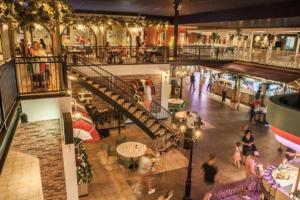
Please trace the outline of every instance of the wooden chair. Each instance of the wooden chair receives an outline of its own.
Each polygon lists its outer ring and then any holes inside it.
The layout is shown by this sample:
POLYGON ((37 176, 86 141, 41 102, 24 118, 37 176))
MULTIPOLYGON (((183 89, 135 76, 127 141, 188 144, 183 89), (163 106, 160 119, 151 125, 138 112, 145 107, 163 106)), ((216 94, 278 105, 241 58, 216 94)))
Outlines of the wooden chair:
POLYGON ((123 143, 127 141, 127 137, 124 135, 119 134, 118 136, 117 134, 116 141, 117 146, 118 145, 123 143))

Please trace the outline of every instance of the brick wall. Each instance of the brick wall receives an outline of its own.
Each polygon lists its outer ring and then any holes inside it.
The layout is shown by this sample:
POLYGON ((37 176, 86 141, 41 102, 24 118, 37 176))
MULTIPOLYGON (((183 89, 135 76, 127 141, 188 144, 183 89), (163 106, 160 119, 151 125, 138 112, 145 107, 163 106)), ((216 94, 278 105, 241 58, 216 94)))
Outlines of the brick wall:
POLYGON ((42 182, 43 195, 45 200, 66 200, 66 190, 64 172, 62 152, 62 145, 60 129, 60 120, 48 120, 46 121, 42 121, 34 122, 26 124, 20 124, 17 129, 16 133, 11 146, 11 150, 26 153, 38 158, 40 163, 41 176, 42 182))

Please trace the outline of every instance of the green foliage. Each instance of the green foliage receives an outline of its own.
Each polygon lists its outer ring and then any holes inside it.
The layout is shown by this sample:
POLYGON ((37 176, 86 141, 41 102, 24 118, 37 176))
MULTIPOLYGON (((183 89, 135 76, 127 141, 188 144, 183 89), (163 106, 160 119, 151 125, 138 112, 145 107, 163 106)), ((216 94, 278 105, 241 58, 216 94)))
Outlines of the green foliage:
POLYGON ((78 184, 85 183, 89 183, 91 182, 93 177, 93 172, 90 163, 89 163, 86 151, 82 143, 82 140, 78 138, 75 138, 75 144, 76 148, 75 151, 76 157, 77 175, 77 180, 78 184))
POLYGON ((10 21, 21 27, 24 27, 33 23, 40 23, 47 24, 53 27, 57 20, 63 21, 64 20, 72 15, 72 11, 71 7, 66 0, 22 0, 14 1, 10 0, 0 1, 0 22, 4 23, 10 21))

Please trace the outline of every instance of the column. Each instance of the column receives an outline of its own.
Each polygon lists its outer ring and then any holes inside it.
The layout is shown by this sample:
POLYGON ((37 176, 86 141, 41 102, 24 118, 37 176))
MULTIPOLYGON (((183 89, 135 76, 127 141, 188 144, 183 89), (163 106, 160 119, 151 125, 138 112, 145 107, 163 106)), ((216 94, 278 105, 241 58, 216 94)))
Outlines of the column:
POLYGON ((177 50, 178 34, 178 24, 179 12, 180 0, 175 0, 175 2, 173 3, 175 3, 174 7, 175 11, 174 20, 174 57, 177 57, 177 50))
POLYGON ((297 40, 297 44, 296 48, 294 62, 295 60, 294 64, 295 63, 297 69, 299 66, 298 67, 299 63, 298 61, 297 63, 297 59, 300 59, 299 55, 298 57, 300 46, 300 36, 298 33, 297 37, 298 35, 297 40))
POLYGON ((60 56, 62 52, 61 45, 61 41, 60 26, 59 19, 56 20, 55 30, 53 34, 53 47, 54 55, 56 56, 60 56))
POLYGON ((5 61, 11 58, 12 57, 10 49, 11 49, 9 39, 8 26, 7 24, 3 24, 0 28, 1 28, 1 35, 3 55, 3 60, 5 61))
POLYGON ((11 57, 14 57, 15 55, 15 40, 13 26, 11 22, 8 22, 8 37, 10 45, 10 51, 11 57))
POLYGON ((237 107, 240 101, 240 98, 241 94, 240 96, 241 90, 241 78, 243 78, 239 75, 238 74, 235 80, 235 85, 233 97, 232 101, 235 102, 237 102, 237 107))
POLYGON ((250 37, 250 42, 249 53, 249 57, 248 58, 250 62, 252 58, 251 59, 252 55, 253 42, 254 38, 254 33, 252 33, 250 37))

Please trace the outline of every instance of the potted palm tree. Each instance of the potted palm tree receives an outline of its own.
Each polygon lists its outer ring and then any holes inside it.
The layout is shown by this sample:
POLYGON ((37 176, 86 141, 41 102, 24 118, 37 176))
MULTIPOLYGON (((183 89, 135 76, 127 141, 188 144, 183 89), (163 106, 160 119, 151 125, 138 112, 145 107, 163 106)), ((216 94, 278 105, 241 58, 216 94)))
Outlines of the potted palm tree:
POLYGON ((90 164, 88 160, 87 154, 85 148, 83 147, 82 140, 78 138, 76 138, 75 141, 76 147, 75 151, 76 157, 77 175, 77 179, 79 190, 79 196, 87 196, 88 194, 88 185, 92 180, 93 176, 93 172, 90 164))

